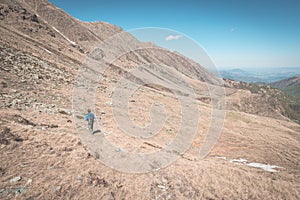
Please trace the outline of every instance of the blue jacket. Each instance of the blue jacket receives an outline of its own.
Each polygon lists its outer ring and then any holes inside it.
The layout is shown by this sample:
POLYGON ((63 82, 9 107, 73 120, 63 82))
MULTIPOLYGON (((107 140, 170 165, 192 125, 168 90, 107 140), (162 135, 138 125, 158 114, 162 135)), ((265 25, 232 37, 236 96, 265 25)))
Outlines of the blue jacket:
POLYGON ((91 118, 94 120, 95 119, 95 115, 93 113, 89 113, 85 116, 85 120, 88 121, 89 121, 90 117, 91 118))

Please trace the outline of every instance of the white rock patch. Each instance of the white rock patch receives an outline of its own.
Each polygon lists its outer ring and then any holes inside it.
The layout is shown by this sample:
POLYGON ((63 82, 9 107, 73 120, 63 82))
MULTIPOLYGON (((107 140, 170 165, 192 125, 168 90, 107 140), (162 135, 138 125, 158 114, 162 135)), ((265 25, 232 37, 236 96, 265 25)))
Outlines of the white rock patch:
POLYGON ((53 29, 61 35, 68 41, 73 45, 77 45, 75 44, 77 43, 71 40, 66 36, 59 31, 59 30, 52 26, 53 29))
MULTIPOLYGON (((229 160, 230 163, 241 164, 251 167, 259 168, 265 170, 263 171, 274 172, 280 172, 277 170, 274 169, 276 168, 283 168, 275 165, 264 164, 260 163, 249 162, 245 159, 241 158, 238 159, 233 159, 229 160)), ((215 156, 216 158, 226 160, 226 157, 222 156, 215 156)))
POLYGON ((257 163, 248 163, 245 165, 252 167, 260 168, 264 170, 264 171, 273 172, 280 172, 278 171, 273 168, 283 168, 278 166, 265 164, 257 163))
POLYGON ((235 163, 239 163, 246 164, 247 160, 245 159, 239 158, 241 159, 233 159, 228 162, 235 163))

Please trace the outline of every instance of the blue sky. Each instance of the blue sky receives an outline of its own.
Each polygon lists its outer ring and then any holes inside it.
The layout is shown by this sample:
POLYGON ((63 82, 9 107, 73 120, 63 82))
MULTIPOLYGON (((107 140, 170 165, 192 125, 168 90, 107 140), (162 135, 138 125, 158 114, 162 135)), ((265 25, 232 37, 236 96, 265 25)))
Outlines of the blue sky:
POLYGON ((58 0, 51 0, 49 1, 61 8, 73 16, 83 21, 104 21, 121 27, 125 30, 140 29, 144 27, 159 27, 163 31, 172 35, 171 40, 166 40, 167 35, 157 34, 152 38, 144 32, 132 33, 141 40, 152 40, 157 44, 180 52, 196 60, 201 63, 201 57, 197 57, 196 48, 192 52, 187 49, 195 47, 183 44, 183 40, 191 39, 206 51, 218 68, 240 68, 263 67, 300 67, 300 0, 294 0, 213 0, 209 1, 195 0, 176 1, 164 0, 139 1, 137 0, 128 1, 122 0, 78 0, 74 1, 58 0))

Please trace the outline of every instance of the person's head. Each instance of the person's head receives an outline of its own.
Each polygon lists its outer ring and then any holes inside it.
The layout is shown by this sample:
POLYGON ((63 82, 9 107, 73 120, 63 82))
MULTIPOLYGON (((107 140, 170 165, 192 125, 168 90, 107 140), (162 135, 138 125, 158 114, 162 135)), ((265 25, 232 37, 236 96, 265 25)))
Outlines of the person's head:
POLYGON ((89 114, 91 111, 91 109, 86 110, 88 111, 89 114))

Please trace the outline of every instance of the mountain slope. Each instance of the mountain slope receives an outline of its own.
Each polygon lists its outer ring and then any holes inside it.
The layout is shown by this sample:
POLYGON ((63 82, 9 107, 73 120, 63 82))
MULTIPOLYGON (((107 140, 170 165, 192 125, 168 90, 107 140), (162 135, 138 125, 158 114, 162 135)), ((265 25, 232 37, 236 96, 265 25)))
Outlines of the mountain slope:
POLYGON ((294 77, 271 83, 270 85, 275 88, 277 88, 281 90, 286 94, 290 96, 288 103, 289 108, 294 112, 293 116, 299 121, 300 121, 300 76, 295 76, 297 77, 294 77))
MULTIPOLYGON (((81 62, 94 48, 98 48, 101 43, 117 33, 121 33, 122 29, 116 26, 101 22, 90 23, 88 22, 82 22, 72 17, 45 0, 38 1, 31 0, 27 1, 6 1, 8 5, 4 5, 1 12, 5 13, 1 28, 6 30, 5 36, 11 38, 2 38, 3 42, 8 41, 19 41, 13 47, 29 52, 34 52, 34 55, 41 57, 50 61, 54 59, 62 59, 63 56, 67 56, 77 61, 81 62), (26 16, 35 16, 38 22, 25 25, 24 23, 22 9, 26 10, 26 16), (58 51, 63 55, 58 58, 54 58, 58 54, 48 55, 53 51, 58 51), (31 41, 29 38, 34 38, 33 42, 39 45, 29 44, 26 44, 31 41), (21 37, 17 38, 16 33, 21 37), (13 36, 11 34, 13 30, 13 36)), ((188 76, 215 84, 219 82, 213 75, 197 63, 178 54, 172 53, 165 49, 146 43, 141 43, 132 36, 133 35, 122 33, 123 41, 130 41, 130 46, 127 47, 125 42, 123 48, 129 48, 139 49, 139 52, 128 52, 128 57, 132 58, 127 59, 117 65, 122 68, 132 64, 131 60, 137 65, 144 65, 148 63, 158 62, 164 64, 171 65, 181 72, 188 76), (146 60, 144 55, 147 55, 146 60)), ((121 47, 116 46, 116 48, 110 48, 118 55, 116 49, 121 47)))
MULTIPOLYGON (((113 40, 108 49, 99 49, 99 42, 108 40, 121 30, 119 27, 102 22, 92 23, 80 22, 46 1, 0 0, 0 7, 0 92, 0 199, 7 199, 180 199, 299 199, 300 126, 285 117, 285 109, 275 96, 280 95, 276 89, 264 87, 256 87, 243 83, 226 80, 224 88, 228 104, 226 117, 222 118, 218 116, 212 120, 212 102, 218 98, 210 95, 210 89, 216 90, 220 89, 219 80, 197 63, 181 55, 172 53, 168 50, 140 42, 131 35, 125 33, 123 40, 113 40), (135 154, 158 152, 175 139, 183 126, 185 131, 196 127, 196 134, 186 152, 178 155, 178 159, 169 166, 152 172, 141 174, 124 173, 102 163, 100 153, 104 144, 94 142, 104 137, 115 146, 114 153, 129 152, 135 154), (125 133, 115 117, 113 97, 122 78, 129 79, 134 83, 146 81, 133 72, 140 64, 149 67, 141 69, 155 76, 177 86, 181 79, 170 72, 178 73, 193 87, 196 98, 189 96, 185 90, 175 93, 155 83, 142 85, 130 95, 127 104, 129 121, 125 125, 137 124, 142 128, 154 120, 152 114, 156 112, 156 104, 165 106, 159 114, 167 116, 162 127, 149 138, 137 137, 125 133), (121 56, 109 64, 99 80, 95 91, 94 112, 99 121, 101 132, 90 136, 87 131, 82 133, 77 128, 76 119, 83 120, 84 113, 75 117, 73 105, 74 87, 78 84, 76 76, 84 71, 84 60, 88 57, 94 60, 105 58, 129 47, 142 47, 121 56), (224 120, 221 135, 210 154, 204 159, 199 159, 199 152, 205 141, 214 121, 224 120), (182 108, 193 106, 199 109, 200 117, 195 126, 189 126, 194 116, 189 113, 188 118, 183 125, 182 108), (253 163, 276 165, 278 172, 271 172, 253 167, 253 163), (85 140, 94 140, 93 149, 86 145, 85 140), (178 96, 183 96, 186 100, 185 104, 180 104, 178 96), (234 159, 240 158, 248 160, 240 163, 234 159)), ((214 109, 221 112, 224 107, 218 107, 214 109)), ((183 135, 182 141, 187 140, 187 135, 183 135)))
POLYGON ((297 77, 294 77, 286 79, 271 83, 269 84, 273 87, 278 88, 282 90, 288 94, 288 95, 296 97, 299 101, 300 99, 300 76, 295 76, 297 77))
POLYGON ((295 76, 297 77, 293 77, 286 79, 271 83, 269 84, 272 86, 278 88, 294 87, 300 86, 300 76, 295 76))
MULTIPOLYGON (((1 21, 0 28, 4 34, 1 38, 1 43, 14 48, 31 54, 56 65, 62 65, 65 69, 71 73, 75 72, 87 55, 91 56, 93 52, 97 52, 102 40, 110 40, 112 35, 121 31, 119 27, 105 23, 98 22, 96 23, 88 23, 79 21, 73 18, 47 1, 44 0, 40 1, 6 1, 9 5, 3 5, 0 13, 4 13, 4 17, 1 21), (31 18, 37 19, 32 21, 31 18)), ((220 80, 202 67, 197 63, 181 55, 156 46, 152 44, 142 43, 137 40, 130 34, 122 34, 123 41, 117 40, 115 43, 111 41, 113 48, 108 47, 112 54, 118 57, 118 52, 127 49, 129 50, 127 54, 118 58, 112 66, 109 73, 118 74, 120 70, 124 73, 131 70, 133 66, 145 65, 155 63, 173 67, 179 72, 190 78, 213 84, 220 84, 220 80), (130 51, 131 48, 139 50, 130 51)), ((250 102, 254 107, 251 112, 265 116, 267 112, 261 112, 260 105, 255 105, 255 96, 250 102)), ((283 109, 277 110, 274 108, 269 110, 267 116, 276 116, 285 115, 283 109)), ((198 91, 199 99, 205 99, 210 98, 208 89, 204 92, 203 87, 198 91)), ((104 49, 100 49, 99 52, 104 52, 104 49)), ((174 78, 169 77, 170 80, 174 80, 174 78)))

